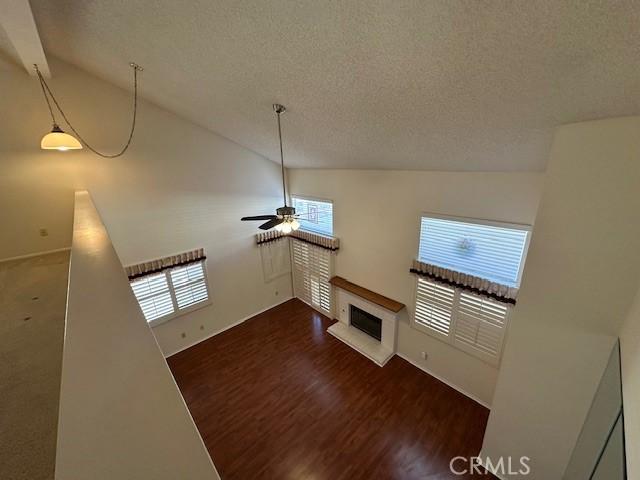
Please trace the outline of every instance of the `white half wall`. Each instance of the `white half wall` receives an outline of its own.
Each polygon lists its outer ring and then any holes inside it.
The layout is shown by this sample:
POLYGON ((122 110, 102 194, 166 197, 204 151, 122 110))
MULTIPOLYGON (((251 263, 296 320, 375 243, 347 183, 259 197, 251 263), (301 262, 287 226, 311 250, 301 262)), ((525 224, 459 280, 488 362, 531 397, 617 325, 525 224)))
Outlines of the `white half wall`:
POLYGON ((640 117, 626 117, 568 125, 557 128, 548 168, 545 189, 532 238, 516 310, 514 314, 483 445, 483 454, 492 458, 527 456, 531 458, 531 479, 556 480, 563 476, 611 351, 640 282, 640 223, 637 216, 640 211, 640 117))
POLYGON ((56 480, 79 479, 107 480, 120 479, 187 479, 213 480, 219 477, 171 373, 131 290, 115 250, 88 193, 79 191, 76 195, 76 206, 69 278, 67 310, 64 339, 55 475, 56 480))
MULTIPOLYGON (((289 172, 290 193, 328 199, 334 201, 334 231, 341 241, 341 247, 336 257, 336 274, 365 287, 406 304, 409 310, 413 311, 415 279, 409 272, 412 260, 417 256, 421 213, 428 212, 529 224, 533 225, 544 178, 542 174, 484 173, 351 170, 319 170, 293 169, 289 172)), ((399 322, 398 353, 487 405, 491 404, 498 372, 497 368, 411 327, 406 313, 403 320, 399 322), (424 350, 428 355, 426 362, 420 355, 424 350)))
MULTIPOLYGON (((99 158, 87 150, 63 152, 39 150, 40 139, 51 127, 50 117, 37 81, 17 66, 0 76, 0 110, 0 223, 3 227, 0 237, 0 259, 66 247, 71 243, 73 196, 75 190, 89 190, 108 230, 118 254, 125 265, 161 257, 199 247, 205 247, 212 305, 159 326, 154 330, 164 352, 170 353, 207 336, 239 320, 291 296, 290 278, 286 275, 266 284, 262 275, 259 249, 254 245, 255 222, 240 222, 241 216, 271 213, 282 203, 279 166, 233 142, 193 124, 146 101, 139 103, 137 127, 131 148, 124 156, 114 159, 99 158), (39 236, 40 228, 48 229, 48 236, 39 236)), ((130 122, 132 93, 118 88, 54 58, 49 58, 52 72, 51 87, 81 134, 101 150, 115 153, 127 138, 130 122)), ((146 70, 139 75, 140 93, 145 94, 145 77, 155 73, 146 70)), ((129 78, 130 66, 115 65, 129 78)), ((264 110, 269 119, 274 115, 268 102, 264 110)))

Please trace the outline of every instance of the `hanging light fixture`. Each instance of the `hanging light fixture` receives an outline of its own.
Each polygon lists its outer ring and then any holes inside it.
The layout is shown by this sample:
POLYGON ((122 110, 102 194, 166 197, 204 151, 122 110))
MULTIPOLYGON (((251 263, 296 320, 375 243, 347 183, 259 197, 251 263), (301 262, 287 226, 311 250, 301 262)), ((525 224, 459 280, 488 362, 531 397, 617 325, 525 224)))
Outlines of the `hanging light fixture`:
POLYGON ((74 137, 64 132, 54 121, 51 132, 44 136, 41 141, 41 148, 45 150, 53 150, 64 151, 78 149, 82 149, 81 143, 74 137))
POLYGON ((46 103, 52 119, 52 131, 44 135, 41 141, 41 149, 46 150, 52 150, 65 151, 82 149, 84 145, 95 154, 104 158, 115 158, 124 154, 130 145, 133 137, 136 122, 137 106, 137 73, 144 69, 135 63, 130 63, 134 74, 134 90, 133 113, 130 133, 127 141, 123 148, 116 154, 105 154, 100 152, 91 146, 78 132, 73 126, 49 87, 39 69, 36 63, 34 65, 46 103), (55 107, 71 130, 78 138, 65 132, 60 127, 56 119, 50 99, 52 100, 55 107))

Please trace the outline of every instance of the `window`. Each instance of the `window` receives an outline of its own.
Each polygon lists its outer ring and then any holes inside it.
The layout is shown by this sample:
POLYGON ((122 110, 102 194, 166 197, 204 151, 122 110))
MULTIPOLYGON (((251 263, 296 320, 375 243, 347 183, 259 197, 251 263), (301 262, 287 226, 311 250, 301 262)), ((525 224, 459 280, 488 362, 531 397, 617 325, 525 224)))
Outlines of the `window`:
POLYGON ((328 236, 333 236, 333 205, 331 201, 313 199, 297 196, 292 196, 292 205, 296 210, 296 214, 302 215, 299 219, 301 229, 307 231, 328 236))
POLYGON ((146 319, 152 325, 161 323, 182 313, 193 310, 208 303, 209 297, 204 261, 192 263, 176 267, 147 275, 131 280, 130 285, 146 319))
MULTIPOLYGON (((332 315, 331 285, 329 283, 333 269, 333 257, 331 249, 324 248, 318 244, 309 243, 305 238, 296 239, 294 235, 291 239, 291 249, 293 272, 294 295, 326 315, 332 315)), ((300 216, 300 230, 333 238, 333 205, 331 201, 314 199, 295 195, 292 198, 292 205, 300 216)))
POLYGON ((331 286, 328 281, 332 275, 332 255, 330 250, 295 239, 291 237, 295 296, 327 315, 331 315, 331 286))
MULTIPOLYGON (((420 261, 455 271, 483 278, 511 287, 519 287, 520 280, 530 233, 530 227, 472 220, 424 216, 421 220, 421 227, 418 257, 420 261)), ((466 352, 495 365, 499 362, 512 305, 474 292, 464 287, 454 286, 417 275, 414 321, 416 327, 466 352)))
POLYGON ((530 229, 528 226, 501 224, 496 223, 484 224, 474 220, 456 220, 430 216, 424 216, 421 221, 419 260, 423 262, 488 279, 508 286, 518 286, 530 229))

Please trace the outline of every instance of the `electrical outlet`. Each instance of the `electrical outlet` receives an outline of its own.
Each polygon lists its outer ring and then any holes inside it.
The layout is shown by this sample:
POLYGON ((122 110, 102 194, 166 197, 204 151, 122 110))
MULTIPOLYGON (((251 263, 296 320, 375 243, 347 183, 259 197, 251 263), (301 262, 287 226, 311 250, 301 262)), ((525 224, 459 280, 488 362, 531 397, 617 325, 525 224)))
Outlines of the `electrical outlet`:
POLYGON ((423 351, 421 352, 421 356, 423 360, 427 360, 428 356, 427 352, 423 351))
POLYGON ((47 237, 49 235, 48 230, 49 229, 44 228, 40 228, 39 231, 39 235, 42 237, 47 237))

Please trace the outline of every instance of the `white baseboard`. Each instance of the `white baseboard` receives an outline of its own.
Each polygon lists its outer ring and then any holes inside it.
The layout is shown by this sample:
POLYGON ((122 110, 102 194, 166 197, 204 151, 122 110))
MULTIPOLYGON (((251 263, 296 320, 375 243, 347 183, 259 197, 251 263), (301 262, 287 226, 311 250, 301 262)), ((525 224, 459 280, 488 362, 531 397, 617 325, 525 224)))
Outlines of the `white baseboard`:
POLYGON ((479 399, 475 396, 467 392, 463 389, 438 375, 434 373, 425 367, 417 363, 413 360, 407 356, 399 352, 395 352, 398 356, 424 372, 442 382, 461 393, 469 398, 473 400, 477 403, 490 410, 492 408, 487 403, 479 399))
POLYGON ((292 299, 296 297, 289 297, 272 305, 254 313, 243 318, 214 332, 203 338, 195 341, 168 354, 163 355, 167 358, 180 352, 196 345, 213 337, 230 329, 241 324, 250 319, 292 299))
POLYGON ((64 248, 54 249, 52 250, 44 251, 28 254, 0 259, 0 263, 5 262, 25 259, 51 254, 67 251, 71 251, 71 247, 66 247, 64 248))

